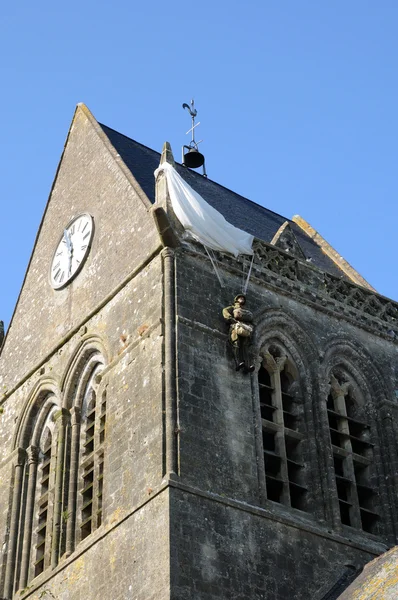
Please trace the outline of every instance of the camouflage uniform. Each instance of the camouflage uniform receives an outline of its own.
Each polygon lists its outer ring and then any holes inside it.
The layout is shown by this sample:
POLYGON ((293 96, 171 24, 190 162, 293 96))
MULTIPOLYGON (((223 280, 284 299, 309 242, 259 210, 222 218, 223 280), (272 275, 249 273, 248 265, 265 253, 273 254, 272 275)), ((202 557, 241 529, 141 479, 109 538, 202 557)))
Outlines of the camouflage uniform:
POLYGON ((234 305, 229 306, 224 308, 222 312, 224 319, 230 324, 229 334, 229 338, 233 351, 237 370, 243 369, 245 373, 253 371, 254 367, 250 362, 248 352, 248 348, 253 329, 252 321, 253 317, 252 313, 248 310, 243 308, 246 303, 246 299, 243 294, 239 294, 234 299, 234 305))

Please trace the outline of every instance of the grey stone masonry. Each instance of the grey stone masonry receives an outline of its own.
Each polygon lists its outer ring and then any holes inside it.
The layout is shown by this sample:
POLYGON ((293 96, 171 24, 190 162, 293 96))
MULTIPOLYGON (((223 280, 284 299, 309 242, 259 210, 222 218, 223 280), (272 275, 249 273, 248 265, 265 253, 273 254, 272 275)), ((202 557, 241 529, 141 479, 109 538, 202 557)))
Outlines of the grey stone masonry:
POLYGON ((79 107, 75 116, 17 306, 0 358, 1 401, 0 420, 0 598, 58 599, 101 598, 112 600, 169 598, 169 494, 167 490, 165 440, 170 427, 165 419, 163 383, 165 326, 163 316, 163 245, 157 231, 149 203, 124 171, 92 117, 84 108, 79 107), (74 215, 88 211, 94 218, 95 232, 88 260, 77 277, 64 289, 53 291, 47 278, 51 259, 66 224, 74 215), (31 444, 40 446, 38 462, 28 462, 31 444), (96 404, 89 403, 88 388, 95 391, 96 404), (46 468, 47 446, 51 455, 51 464, 46 468), (101 368, 93 380, 94 366, 101 368), (51 431, 53 442, 46 446, 51 431), (78 450, 77 463, 72 463, 78 450))
MULTIPOLYGON (((280 231, 282 249, 255 239, 253 266, 247 292, 247 306, 253 314, 255 329, 250 351, 255 370, 250 374, 236 371, 222 311, 242 289, 251 260, 214 253, 221 284, 202 245, 188 240, 173 212, 164 174, 153 180, 157 202, 152 206, 133 174, 141 164, 127 166, 86 107, 77 107, 14 315, 0 354, 0 598, 7 600, 299 600, 320 599, 349 569, 357 570, 398 542, 398 304, 371 291, 324 272, 302 260, 290 232, 280 231), (93 216, 95 232, 86 264, 67 286, 55 291, 49 283, 49 267, 66 224, 83 212, 93 216)), ((174 161, 169 145, 165 145, 162 160, 174 161)))
POLYGON ((257 373, 247 376, 235 372, 221 311, 241 288, 243 263, 220 255, 218 264, 225 286, 221 288, 206 254, 192 244, 176 251, 179 471, 181 486, 176 485, 171 497, 172 551, 172 597, 229 598, 304 599, 340 577, 345 564, 352 563, 359 567, 396 542, 397 520, 396 505, 397 445, 395 433, 398 419, 396 368, 397 348, 395 341, 382 333, 376 320, 373 334, 364 329, 359 319, 354 326, 352 315, 345 319, 343 310, 336 310, 337 304, 326 306, 314 296, 307 302, 303 284, 300 293, 294 294, 288 278, 256 262, 247 295, 249 308, 255 315, 256 332, 252 352, 258 368, 263 344, 282 343, 295 359, 303 378, 306 434, 305 449, 307 475, 311 480, 310 496, 306 513, 267 499, 261 443, 257 373), (330 366, 336 363, 336 357, 352 364, 362 376, 370 390, 368 410, 374 425, 374 450, 381 521, 377 535, 348 527, 340 522, 326 411, 330 366))

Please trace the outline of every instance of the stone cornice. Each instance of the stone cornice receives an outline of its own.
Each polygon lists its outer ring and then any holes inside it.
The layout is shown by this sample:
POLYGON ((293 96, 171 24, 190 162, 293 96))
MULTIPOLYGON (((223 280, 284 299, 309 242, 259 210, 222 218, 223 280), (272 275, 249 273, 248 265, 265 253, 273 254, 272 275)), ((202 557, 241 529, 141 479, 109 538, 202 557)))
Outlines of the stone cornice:
MULTIPOLYGON (((322 271, 316 267, 289 254, 265 242, 255 239, 253 245, 255 256, 250 280, 260 285, 266 285, 305 304, 315 306, 321 310, 350 322, 361 328, 376 334, 392 342, 398 343, 398 303, 349 281, 345 278, 340 278, 322 271)), ((248 259, 241 256, 237 258, 221 252, 214 252, 218 266, 232 272, 241 274, 243 269, 248 270, 248 259)), ((184 243, 184 250, 205 256, 205 251, 201 245, 191 241, 184 243)))

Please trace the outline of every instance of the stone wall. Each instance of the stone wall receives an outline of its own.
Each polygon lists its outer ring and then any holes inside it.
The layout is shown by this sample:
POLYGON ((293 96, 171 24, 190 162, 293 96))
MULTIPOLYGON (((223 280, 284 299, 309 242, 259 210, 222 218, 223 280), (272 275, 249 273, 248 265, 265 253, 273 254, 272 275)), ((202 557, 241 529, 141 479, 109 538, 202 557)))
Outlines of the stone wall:
POLYGON ((87 538, 83 544, 85 549, 79 548, 70 559, 60 563, 56 571, 44 573, 27 586, 24 592, 16 595, 17 598, 29 598, 29 600, 76 600, 84 598, 88 599, 131 600, 168 600, 170 596, 169 555, 169 507, 168 492, 166 489, 146 504, 139 507, 127 517, 102 531, 100 536, 93 535, 93 539, 87 538))
POLYGON ((162 274, 161 257, 158 256, 138 273, 133 279, 100 310, 37 371, 22 384, 3 404, 3 410, 0 416, 0 447, 1 451, 0 474, 0 529, 2 533, 3 565, 1 580, 4 584, 4 567, 7 550, 12 488, 12 467, 16 453, 13 449, 19 425, 33 392, 43 385, 51 384, 62 405, 68 403, 64 394, 65 376, 70 372, 72 361, 84 346, 92 342, 103 347, 105 363, 101 384, 107 390, 107 416, 104 479, 104 525, 79 544, 64 568, 65 558, 60 560, 54 584, 49 581, 51 571, 46 570, 40 578, 35 579, 32 593, 39 594, 48 589, 54 589, 57 598, 81 598, 81 591, 92 579, 99 588, 91 597, 118 598, 135 598, 166 597, 168 571, 162 567, 162 560, 167 561, 168 544, 167 523, 167 500, 157 497, 156 502, 162 504, 157 518, 149 506, 161 487, 164 473, 164 429, 162 381, 162 274), (143 566, 149 556, 159 555, 159 564, 143 566), (148 568, 148 576, 139 581, 134 574, 148 568), (75 586, 73 582, 76 563, 82 574, 75 586), (89 557, 83 556, 74 562, 73 557, 83 552, 86 547, 89 557), (126 566, 131 561, 138 570, 127 571, 126 566), (147 591, 145 586, 153 586, 153 596, 147 591), (109 568, 109 559, 112 567, 107 578, 104 574, 109 568), (91 546, 98 539, 103 540, 96 546, 91 546), (148 506, 141 517, 142 506, 148 506), (160 575, 157 583, 154 572, 160 575), (113 532, 103 538, 108 530, 113 532), (140 532, 143 527, 148 535, 140 532))
POLYGON ((17 385, 21 378, 37 366, 40 361, 62 344, 66 337, 77 328, 150 256, 159 248, 159 240, 152 216, 110 151, 99 126, 95 126, 82 109, 78 107, 69 135, 34 249, 13 319, 9 328, 0 359, 0 399, 17 385), (86 211, 93 216, 95 230, 91 249, 84 267, 77 277, 65 289, 53 290, 49 283, 49 270, 53 255, 65 227, 73 217, 86 211))
MULTIPOLYGON (((103 523, 52 569, 48 567, 19 594, 22 598, 68 600, 103 598, 107 600, 222 599, 305 600, 336 581, 347 563, 359 567, 397 541, 398 497, 397 306, 386 299, 323 272, 259 241, 247 296, 256 326, 251 353, 257 370, 251 376, 235 371, 222 311, 241 290, 250 263, 217 254, 216 258, 223 284, 222 288, 201 246, 187 243, 162 253, 149 205, 91 117, 84 109, 78 108, 17 306, 0 358, 0 515, 1 549, 0 597, 4 586, 5 562, 10 542, 10 510, 21 429, 40 388, 51 390, 59 407, 68 410, 79 378, 78 358, 90 344, 103 354, 105 367, 100 376, 100 385, 107 395, 103 523), (305 469, 310 485, 306 512, 267 499, 257 378, 262 357, 272 343, 279 343, 288 350, 299 372, 306 438, 304 442, 305 469), (362 390, 374 444, 375 472, 381 525, 375 535, 340 523, 327 416, 326 403, 332 369, 340 363, 350 368, 362 390), (83 211, 94 215, 94 241, 85 267, 66 289, 53 291, 48 282, 49 264, 66 222, 83 211)), ((158 180, 158 202, 168 211, 164 181, 158 180)))
POLYGON ((227 503, 222 497, 216 498, 172 488, 170 517, 171 527, 171 555, 172 565, 171 600, 184 600, 191 598, 202 600, 228 599, 233 600, 287 600, 291 598, 295 600, 320 600, 319 592, 331 587, 345 571, 345 565, 359 566, 374 558, 374 554, 358 548, 342 539, 321 535, 313 528, 312 532, 297 524, 279 521, 265 512, 261 514, 243 504, 227 503))
POLYGON ((178 383, 178 422, 180 482, 185 495, 174 489, 172 495, 172 522, 173 598, 187 598, 190 582, 192 598, 226 598, 305 599, 330 580, 330 585, 341 576, 344 564, 353 562, 359 567, 397 541, 396 484, 397 445, 394 432, 398 422, 398 404, 396 397, 397 345, 376 333, 372 334, 343 315, 335 315, 293 294, 292 288, 283 290, 283 276, 280 290, 253 277, 247 291, 248 307, 255 315, 256 328, 252 351, 257 370, 260 364, 259 351, 274 341, 284 344, 294 358, 302 379, 307 440, 305 446, 307 476, 311 482, 308 512, 297 511, 266 499, 256 376, 236 372, 227 339, 228 329, 220 313, 242 288, 242 274, 217 263, 224 285, 220 285, 207 257, 193 245, 180 249, 176 256, 178 383), (376 536, 341 524, 331 455, 326 407, 331 369, 339 361, 351 365, 366 392, 366 409, 371 420, 377 480, 379 509, 382 523, 376 536))

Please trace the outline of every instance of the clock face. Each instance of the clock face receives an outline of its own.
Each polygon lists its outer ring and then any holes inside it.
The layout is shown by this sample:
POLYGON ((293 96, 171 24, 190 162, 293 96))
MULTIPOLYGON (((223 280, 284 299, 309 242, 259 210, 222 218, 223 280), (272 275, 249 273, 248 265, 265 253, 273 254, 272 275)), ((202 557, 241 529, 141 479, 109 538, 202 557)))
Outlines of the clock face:
POLYGON ((80 270, 89 252, 94 230, 94 223, 91 215, 85 213, 77 216, 64 228, 62 236, 59 242, 53 257, 50 270, 50 281, 53 288, 58 289, 64 287, 80 270))

